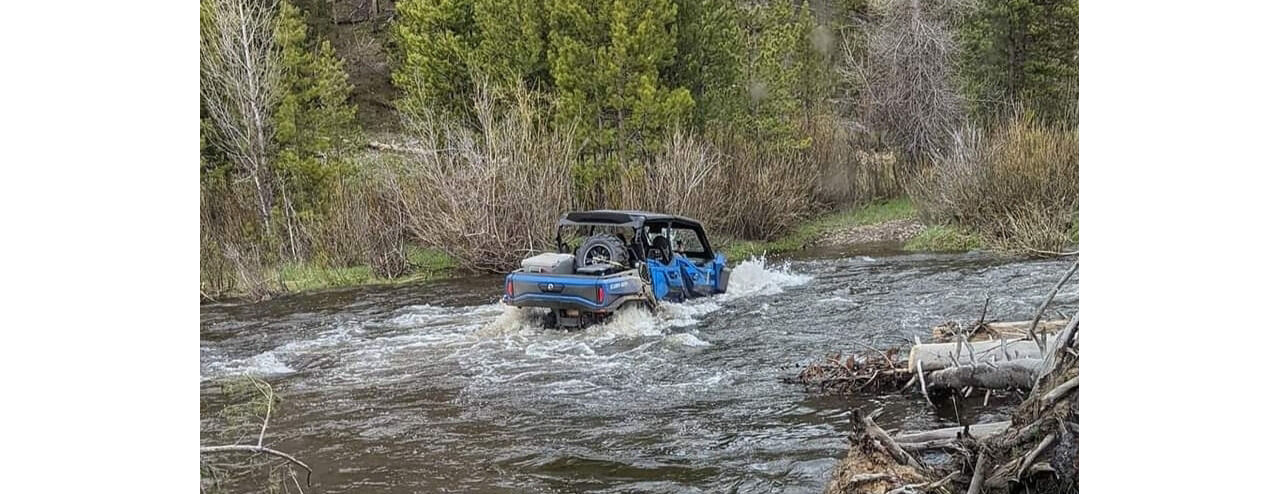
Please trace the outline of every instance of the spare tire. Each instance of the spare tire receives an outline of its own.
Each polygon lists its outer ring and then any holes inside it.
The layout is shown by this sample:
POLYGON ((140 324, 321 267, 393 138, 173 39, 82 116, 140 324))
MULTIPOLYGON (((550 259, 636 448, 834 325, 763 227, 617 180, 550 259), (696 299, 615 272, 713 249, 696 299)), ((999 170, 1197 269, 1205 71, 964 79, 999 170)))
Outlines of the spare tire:
POLYGON ((628 250, 623 241, 614 235, 606 233, 600 233, 586 239, 576 252, 576 260, 578 268, 600 263, 605 260, 625 266, 628 266, 628 250))

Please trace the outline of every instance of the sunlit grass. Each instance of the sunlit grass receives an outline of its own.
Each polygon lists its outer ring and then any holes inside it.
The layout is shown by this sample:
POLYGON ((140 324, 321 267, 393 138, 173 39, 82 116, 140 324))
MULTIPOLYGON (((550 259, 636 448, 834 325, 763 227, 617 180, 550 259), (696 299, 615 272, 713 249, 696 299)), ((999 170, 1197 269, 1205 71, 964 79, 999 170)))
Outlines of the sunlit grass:
POLYGON ((779 253, 795 251, 809 246, 827 232, 851 227, 881 223, 886 221, 915 218, 917 210, 907 198, 897 198, 883 202, 826 214, 800 224, 791 232, 773 241, 754 241, 740 240, 732 241, 721 248, 730 261, 737 261, 765 253, 779 253))
POLYGON ((409 273, 400 277, 391 279, 378 277, 368 265, 342 267, 327 266, 320 262, 288 263, 281 267, 279 275, 287 292, 296 293, 331 288, 378 284, 388 284, 427 281, 452 277, 456 267, 455 261, 439 250, 416 246, 408 246, 406 254, 410 269, 409 273))
POLYGON ((982 247, 982 242, 978 236, 964 231, 958 227, 947 225, 934 225, 927 228, 907 241, 904 246, 904 250, 913 251, 944 252, 954 252, 975 250, 982 247))

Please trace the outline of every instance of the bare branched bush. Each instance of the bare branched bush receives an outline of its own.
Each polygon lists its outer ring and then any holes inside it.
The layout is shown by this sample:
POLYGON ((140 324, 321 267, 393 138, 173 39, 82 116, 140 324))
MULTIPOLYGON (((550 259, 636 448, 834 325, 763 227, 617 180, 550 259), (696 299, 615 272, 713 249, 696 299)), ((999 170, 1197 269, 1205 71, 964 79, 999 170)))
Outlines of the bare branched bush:
POLYGON ((879 150, 861 133, 854 131, 852 123, 840 120, 833 116, 819 117, 806 132, 812 139, 812 145, 808 151, 817 165, 818 178, 815 189, 815 200, 830 206, 862 204, 898 196, 903 192, 896 177, 896 156, 891 151, 879 150))
POLYGON ((723 194, 726 201, 719 213, 706 219, 719 231, 744 239, 771 239, 796 226, 799 221, 809 216, 816 207, 814 192, 818 177, 816 164, 809 151, 769 149, 766 144, 738 139, 731 139, 720 145, 726 159, 721 189, 708 191, 706 195, 723 194))
MULTIPOLYGON (((331 267, 346 267, 364 264, 369 266, 378 277, 389 278, 401 276, 409 272, 406 245, 406 217, 396 194, 388 188, 389 182, 376 173, 363 173, 350 177, 344 177, 337 185, 329 212, 323 220, 307 228, 317 246, 315 259, 331 267)), ((377 165, 372 160, 380 157, 361 157, 361 168, 378 170, 377 165)))
POLYGON ((957 95, 952 72, 955 44, 947 24, 948 5, 944 2, 922 2, 918 0, 887 0, 867 30, 865 51, 856 43, 846 43, 843 75, 859 94, 861 112, 871 129, 882 134, 886 142, 902 153, 899 178, 904 178, 932 153, 945 148, 962 114, 961 102, 957 95))
POLYGON ((201 237, 200 260, 201 297, 212 299, 231 293, 238 293, 261 299, 279 291, 280 286, 272 276, 267 262, 269 258, 263 251, 263 243, 258 240, 260 232, 254 205, 243 185, 224 180, 211 180, 201 184, 200 231, 201 237))
POLYGON ((273 126, 272 112, 280 97, 280 51, 273 39, 276 7, 275 2, 254 0, 203 0, 201 4, 200 83, 202 109, 212 124, 213 138, 209 141, 228 158, 234 166, 254 184, 253 192, 257 203, 257 212, 265 230, 270 232, 273 203, 273 176, 270 162, 273 126))
POLYGON ((1059 252, 1072 243, 1071 233, 1079 203, 1078 192, 1078 131, 1072 127, 1041 123, 1019 114, 987 136, 972 127, 956 133, 951 151, 934 157, 936 165, 922 173, 909 188, 910 197, 934 221, 954 222, 974 230, 997 247, 1032 252, 1059 252))
POLYGON ((649 210, 666 212, 710 220, 724 209, 729 198, 715 192, 724 185, 724 157, 713 147, 686 134, 674 133, 667 140, 662 149, 653 161, 624 173, 621 184, 619 208, 649 210))
POLYGON ((465 269, 498 272, 507 270, 529 252, 550 249, 554 223, 563 212, 573 208, 571 169, 577 153, 569 136, 554 128, 543 118, 528 93, 517 92, 509 105, 499 110, 489 90, 478 90, 474 106, 479 128, 473 129, 443 117, 430 115, 408 118, 404 126, 417 140, 406 148, 404 165, 386 169, 383 177, 405 214, 404 221, 409 232, 424 245, 442 250, 465 269))

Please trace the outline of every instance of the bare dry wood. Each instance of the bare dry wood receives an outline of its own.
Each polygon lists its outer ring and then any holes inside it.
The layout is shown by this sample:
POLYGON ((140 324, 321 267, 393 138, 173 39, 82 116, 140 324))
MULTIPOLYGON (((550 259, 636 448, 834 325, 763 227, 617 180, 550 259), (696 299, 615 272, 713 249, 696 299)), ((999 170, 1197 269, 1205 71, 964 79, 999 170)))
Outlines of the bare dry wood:
POLYGON ((949 343, 924 344, 913 346, 908 355, 908 364, 911 368, 922 367, 924 371, 934 371, 957 365, 980 363, 990 361, 1000 361, 1030 358, 1040 360, 1043 355, 1039 346, 1029 341, 1012 342, 1002 346, 1000 341, 987 340, 972 343, 972 352, 961 355, 955 353, 956 345, 949 343))
POLYGON ((946 389, 958 391, 968 388, 999 389, 1031 389, 1035 381, 1035 374, 1041 361, 1027 358, 1010 361, 991 362, 947 368, 935 371, 928 375, 928 389, 946 389))
POLYGON ((894 478, 893 475, 885 473, 869 473, 865 474, 858 474, 848 478, 848 485, 855 486, 860 484, 884 480, 888 480, 894 478))
POLYGON ((892 457, 899 463, 923 471, 929 471, 929 469, 920 464, 912 455, 903 449, 881 428, 874 422, 874 418, 880 414, 883 409, 878 409, 871 413, 861 417, 861 424, 865 431, 892 457))
POLYGON ((252 445, 219 445, 217 446, 205 446, 200 448, 200 454, 210 454, 234 452, 239 452, 258 453, 271 455, 279 457, 299 466, 308 472, 308 477, 307 484, 310 485, 310 475, 313 469, 292 455, 270 448, 252 445))
POLYGON ((894 436, 895 441, 902 443, 919 443, 942 439, 953 440, 959 438, 967 427, 969 436, 980 440, 1003 432, 1009 428, 1011 422, 1007 421, 997 422, 943 428, 927 431, 903 433, 894 436))
POLYGON ((1078 330, 1079 324, 1078 314, 1073 316, 1066 326, 1051 343, 1044 356, 1043 361, 1038 370, 1037 375, 1037 387, 1043 379, 1049 375, 1056 366, 1059 358, 1059 353, 1063 352, 1070 348, 1070 343, 1075 336, 1078 330))
POLYGON ((917 362, 916 368, 918 373, 917 375, 920 385, 922 393, 926 401, 930 406, 934 406, 929 396, 925 377, 922 365, 918 360, 917 362))
POLYGON ((969 485, 967 492, 969 494, 979 494, 981 491, 983 482, 986 472, 988 459, 985 452, 980 452, 974 469, 974 473, 969 485))
POLYGON ((914 452, 939 449, 957 449, 961 448, 957 439, 937 439, 920 442, 898 442, 899 446, 907 451, 914 452))
POLYGON ((1027 470, 1044 451, 1048 449, 1056 439, 1057 435, 1050 433, 1044 437, 1036 447, 1021 458, 1019 462, 1021 466, 1017 469, 1016 478, 1023 478, 1027 470))
POLYGON ((946 476, 936 481, 930 482, 907 484, 886 492, 885 494, 904 494, 918 492, 927 492, 943 486, 951 481, 955 477, 959 475, 960 471, 954 471, 946 476))
POLYGON ((1079 266, 1078 259, 1061 278, 1047 296, 1038 309, 1027 332, 1028 337, 1036 342, 1043 352, 1046 343, 1037 337, 1035 333, 1036 327, 1043 315, 1045 311, 1063 285, 1064 285, 1077 270, 1079 266))
POLYGON ((1079 376, 1070 379, 1064 382, 1045 394, 1041 399, 1042 406, 1047 407, 1052 406, 1073 391, 1078 388, 1079 382, 1079 376))

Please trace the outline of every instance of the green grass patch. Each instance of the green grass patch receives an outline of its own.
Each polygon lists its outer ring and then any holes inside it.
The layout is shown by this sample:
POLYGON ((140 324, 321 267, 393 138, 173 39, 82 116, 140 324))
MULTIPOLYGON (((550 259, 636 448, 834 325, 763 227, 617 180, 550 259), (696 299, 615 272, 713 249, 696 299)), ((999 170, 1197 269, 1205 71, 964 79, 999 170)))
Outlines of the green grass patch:
POLYGON ((455 274, 456 262, 445 253, 436 249, 410 245, 405 249, 410 270, 408 274, 392 279, 378 277, 369 266, 363 265, 344 267, 329 267, 320 262, 290 263, 281 267, 280 276, 283 281, 287 292, 294 293, 331 288, 377 284, 391 284, 427 281, 448 278, 455 274))
POLYGON ((322 265, 316 262, 290 263, 281 267, 281 276, 287 292, 301 292, 343 286, 352 286, 373 283, 379 281, 369 266, 358 266, 335 268, 322 265))
POLYGON ((406 256, 413 274, 408 276, 426 280, 446 278, 451 277, 457 267, 456 261, 443 252, 437 249, 412 245, 407 248, 406 256))
POLYGON ((721 248, 731 262, 741 261, 754 255, 760 255, 766 252, 773 253, 781 253, 799 250, 809 246, 827 232, 844 228, 881 223, 887 221, 912 218, 916 216, 916 209, 907 198, 898 198, 887 201, 825 214, 802 223, 791 232, 771 241, 732 240, 721 248))
POLYGON ((982 243, 979 237, 964 231, 958 227, 947 225, 930 226, 920 233, 909 239, 903 248, 909 251, 949 252, 959 251, 968 251, 980 248, 982 243))

